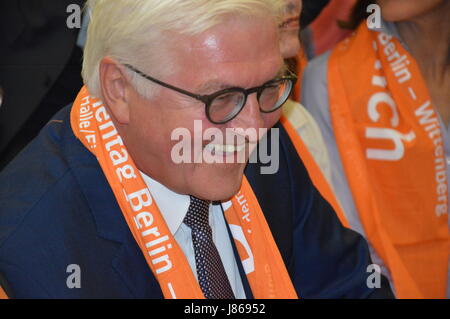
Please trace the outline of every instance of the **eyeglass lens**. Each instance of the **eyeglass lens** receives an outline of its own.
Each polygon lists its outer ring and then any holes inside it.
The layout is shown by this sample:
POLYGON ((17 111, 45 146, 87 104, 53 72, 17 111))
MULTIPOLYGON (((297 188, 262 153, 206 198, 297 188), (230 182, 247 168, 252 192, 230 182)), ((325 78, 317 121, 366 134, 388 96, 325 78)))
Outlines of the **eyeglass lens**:
MULTIPOLYGON (((210 119, 214 122, 219 123, 224 123, 235 117, 242 109, 246 101, 246 97, 244 92, 234 91, 236 92, 227 92, 216 97, 209 106, 208 110, 210 119)), ((260 109, 264 112, 272 112, 279 108, 288 98, 292 88, 292 81, 285 79, 276 81, 265 86, 263 90, 259 92, 258 98, 260 109)))

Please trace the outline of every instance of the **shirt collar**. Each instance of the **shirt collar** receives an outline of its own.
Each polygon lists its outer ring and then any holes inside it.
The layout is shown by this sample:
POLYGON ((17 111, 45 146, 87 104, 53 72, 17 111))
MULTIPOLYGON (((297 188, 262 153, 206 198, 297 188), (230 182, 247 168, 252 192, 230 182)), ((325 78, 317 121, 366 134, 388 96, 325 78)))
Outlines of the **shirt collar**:
POLYGON ((187 213, 190 203, 190 195, 182 195, 174 192, 158 182, 141 172, 140 172, 142 177, 158 207, 172 235, 175 234, 181 225, 187 213))

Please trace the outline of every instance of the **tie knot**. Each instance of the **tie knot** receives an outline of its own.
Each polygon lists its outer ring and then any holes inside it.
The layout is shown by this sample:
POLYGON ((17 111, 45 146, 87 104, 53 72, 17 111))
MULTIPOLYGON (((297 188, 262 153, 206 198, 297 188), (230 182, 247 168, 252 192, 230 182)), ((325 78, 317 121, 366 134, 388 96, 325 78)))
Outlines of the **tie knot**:
POLYGON ((193 196, 190 196, 190 205, 187 213, 183 222, 192 229, 200 229, 205 227, 209 227, 209 208, 210 202, 203 200, 197 198, 193 196))

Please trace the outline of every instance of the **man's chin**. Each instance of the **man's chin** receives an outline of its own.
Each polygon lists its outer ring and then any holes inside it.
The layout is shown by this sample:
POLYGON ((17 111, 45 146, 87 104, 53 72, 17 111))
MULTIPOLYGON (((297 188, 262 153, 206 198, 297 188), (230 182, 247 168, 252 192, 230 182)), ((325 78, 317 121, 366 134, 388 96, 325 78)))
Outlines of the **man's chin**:
POLYGON ((237 194, 239 192, 240 186, 240 184, 238 187, 230 188, 223 188, 215 190, 210 189, 206 190, 202 190, 195 194, 194 196, 205 200, 219 202, 225 202, 231 200, 233 196, 237 194))
POLYGON ((238 193, 242 183, 243 173, 231 179, 232 178, 211 178, 208 182, 203 185, 199 187, 195 187, 191 195, 195 196, 202 199, 212 201, 227 201, 231 199, 234 195, 238 193))

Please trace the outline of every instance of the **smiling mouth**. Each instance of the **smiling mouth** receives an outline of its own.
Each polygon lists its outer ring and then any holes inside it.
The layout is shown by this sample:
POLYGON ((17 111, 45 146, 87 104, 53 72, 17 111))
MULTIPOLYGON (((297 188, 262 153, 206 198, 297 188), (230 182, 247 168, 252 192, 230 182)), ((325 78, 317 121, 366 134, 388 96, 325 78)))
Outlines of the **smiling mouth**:
POLYGON ((216 155, 223 155, 225 156, 241 152, 245 149, 246 144, 235 145, 229 144, 216 144, 210 143, 205 146, 204 149, 210 152, 211 154, 216 155))
POLYGON ((285 21, 278 26, 281 28, 298 28, 299 24, 299 16, 296 16, 285 20, 285 21))

